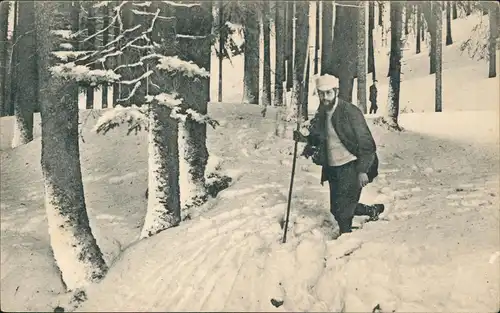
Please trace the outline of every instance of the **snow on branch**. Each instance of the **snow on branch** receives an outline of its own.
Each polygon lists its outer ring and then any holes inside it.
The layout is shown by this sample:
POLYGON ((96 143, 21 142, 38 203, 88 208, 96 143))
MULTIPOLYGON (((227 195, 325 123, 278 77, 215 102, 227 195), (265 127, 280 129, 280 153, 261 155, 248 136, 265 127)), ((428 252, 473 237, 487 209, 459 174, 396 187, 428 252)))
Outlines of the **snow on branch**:
POLYGON ((144 79, 145 79, 150 76, 153 72, 154 71, 150 70, 146 72, 139 77, 132 80, 124 81, 119 82, 122 84, 124 84, 128 85, 135 84, 140 81, 144 79))
POLYGON ((186 113, 190 119, 198 123, 205 123, 211 125, 215 130, 215 127, 220 125, 219 122, 213 119, 206 114, 201 114, 192 109, 188 109, 187 108, 186 113))
POLYGON ((105 111, 101 117, 97 120, 96 124, 93 129, 96 133, 101 134, 105 134, 109 131, 123 124, 128 123, 128 128, 127 135, 134 131, 137 135, 137 132, 143 130, 148 130, 147 108, 145 106, 139 107, 134 105, 130 107, 124 107, 116 104, 115 108, 105 111))
POLYGON ((149 15, 154 16, 155 14, 155 13, 144 11, 139 10, 135 9, 132 9, 131 12, 137 15, 149 15))
POLYGON ((141 82, 139 81, 137 81, 129 95, 125 98, 118 99, 117 101, 119 102, 123 102, 127 101, 133 97, 135 93, 141 85, 141 82))
POLYGON ((171 72, 179 71, 188 77, 200 76, 203 77, 209 77, 210 73, 203 68, 201 68, 195 64, 191 61, 184 61, 180 59, 176 56, 172 57, 163 56, 161 57, 157 66, 158 69, 162 69, 171 72))
POLYGON ((57 36, 59 36, 64 39, 71 39, 75 36, 74 35, 71 30, 52 30, 51 33, 57 36))
POLYGON ((187 35, 181 34, 177 34, 176 36, 177 38, 190 39, 198 40, 201 39, 205 39, 210 36, 212 35, 199 36, 187 35))
POLYGON ((67 63, 68 59, 75 59, 80 57, 80 56, 88 54, 92 52, 93 51, 53 51, 52 54, 58 58, 60 60, 67 63))
POLYGON ((163 3, 168 4, 175 7, 175 6, 180 7, 188 7, 188 8, 196 6, 200 6, 202 4, 198 3, 186 4, 174 2, 172 1, 162 1, 163 3))
POLYGON ((70 50, 74 49, 73 45, 69 43, 61 43, 59 46, 61 49, 70 50))
POLYGON ((178 106, 182 104, 182 99, 178 98, 178 94, 176 93, 169 94, 167 93, 160 93, 160 94, 153 96, 150 95, 145 97, 147 102, 151 102, 155 101, 159 104, 164 105, 170 108, 173 108, 178 106))
POLYGON ((151 5, 151 1, 144 1, 146 2, 142 2, 138 3, 134 2, 133 5, 140 7, 149 7, 151 5))
POLYGON ((97 3, 93 5, 93 8, 99 8, 103 7, 108 6, 111 1, 101 1, 97 2, 97 3))
POLYGON ((50 68, 51 74, 56 77, 64 79, 72 79, 82 83, 87 83, 93 86, 104 83, 115 82, 119 80, 121 76, 117 74, 111 70, 92 70, 88 67, 83 65, 77 65, 73 62, 69 62, 71 63, 59 64, 54 66, 50 68))

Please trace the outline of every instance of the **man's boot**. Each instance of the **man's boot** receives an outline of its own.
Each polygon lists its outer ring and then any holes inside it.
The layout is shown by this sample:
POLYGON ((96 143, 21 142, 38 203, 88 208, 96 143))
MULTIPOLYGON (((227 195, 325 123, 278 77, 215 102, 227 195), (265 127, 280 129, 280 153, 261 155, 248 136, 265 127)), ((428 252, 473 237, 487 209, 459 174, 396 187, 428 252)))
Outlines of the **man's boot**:
POLYGON ((347 233, 351 233, 352 231, 352 218, 348 219, 340 219, 338 220, 339 230, 340 234, 347 233))
POLYGON ((364 205, 366 204, 358 203, 355 210, 355 215, 360 216, 368 216, 370 217, 369 221, 374 221, 378 220, 379 215, 384 212, 385 207, 384 204, 364 205))

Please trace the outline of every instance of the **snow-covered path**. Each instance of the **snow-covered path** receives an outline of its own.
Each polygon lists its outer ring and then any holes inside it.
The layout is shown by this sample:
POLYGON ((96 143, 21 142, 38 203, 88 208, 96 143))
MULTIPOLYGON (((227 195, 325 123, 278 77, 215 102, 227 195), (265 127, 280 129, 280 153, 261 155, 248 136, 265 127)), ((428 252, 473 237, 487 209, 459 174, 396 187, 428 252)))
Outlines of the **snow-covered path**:
POLYGON ((298 164, 288 242, 284 245, 280 243, 282 232, 280 225, 286 205, 291 157, 291 141, 272 138, 272 118, 265 120, 257 118, 259 109, 240 109, 232 111, 226 107, 218 113, 224 116, 221 129, 217 130, 218 142, 216 154, 224 160, 223 166, 236 180, 231 188, 223 192, 211 204, 214 208, 198 218, 132 246, 124 252, 103 282, 91 288, 88 293, 89 299, 79 310, 84 311, 200 311, 371 311, 377 304, 385 311, 490 311, 499 309, 499 260, 493 257, 499 253, 498 224, 498 184, 499 180, 497 138, 490 134, 486 142, 454 142, 408 131, 400 134, 390 133, 378 126, 371 126, 379 145, 382 163, 379 178, 364 191, 363 199, 369 202, 384 201, 388 208, 380 221, 367 223, 361 218, 354 223, 362 229, 333 241, 335 225, 328 212, 327 188, 319 185, 319 169, 302 158, 298 164), (276 309, 273 299, 284 304, 276 309))

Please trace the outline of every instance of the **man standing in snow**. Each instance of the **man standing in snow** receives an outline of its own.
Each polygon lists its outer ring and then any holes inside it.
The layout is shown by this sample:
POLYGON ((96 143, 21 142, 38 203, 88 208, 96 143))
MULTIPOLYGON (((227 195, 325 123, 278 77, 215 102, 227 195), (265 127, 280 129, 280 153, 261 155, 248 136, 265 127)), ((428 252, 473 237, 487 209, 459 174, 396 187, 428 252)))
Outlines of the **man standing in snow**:
POLYGON ((369 100, 371 104, 370 107, 369 113, 372 114, 376 114, 378 108, 377 103, 377 93, 378 93, 376 85, 377 81, 378 80, 374 80, 372 85, 370 86, 369 91, 369 100))
POLYGON ((378 174, 378 158, 376 152, 376 145, 370 130, 361 111, 357 106, 338 98, 338 80, 330 75, 324 75, 316 78, 316 88, 320 101, 319 107, 308 128, 301 132, 294 131, 294 140, 302 141, 307 143, 302 154, 306 157, 311 157, 315 164, 322 166, 321 184, 328 180, 330 188, 330 210, 339 225, 340 234, 352 232, 352 222, 354 215, 368 215, 374 221, 384 210, 384 204, 368 205, 359 203, 362 188, 372 181, 378 174))

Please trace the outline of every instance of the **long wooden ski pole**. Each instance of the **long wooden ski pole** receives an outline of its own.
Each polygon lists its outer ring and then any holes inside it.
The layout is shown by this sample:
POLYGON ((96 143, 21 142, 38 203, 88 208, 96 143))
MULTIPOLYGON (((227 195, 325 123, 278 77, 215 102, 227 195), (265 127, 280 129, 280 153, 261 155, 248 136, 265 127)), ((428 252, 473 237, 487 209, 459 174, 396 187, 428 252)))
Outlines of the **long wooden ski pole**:
MULTIPOLYGON (((304 71, 302 79, 302 87, 299 91, 299 101, 296 102, 297 108, 297 116, 296 131, 298 132, 300 131, 301 113, 301 101, 307 101, 308 94, 304 94, 307 89, 305 87, 308 82, 309 78, 307 75, 308 71, 307 70, 310 65, 309 58, 309 46, 307 47, 304 71)), ((298 140, 294 140, 294 148, 292 166, 292 170, 291 174, 287 204, 286 218, 285 218, 283 239, 282 242, 286 243, 287 232, 288 228, 290 212, 293 187, 296 165, 298 145, 298 140)))

